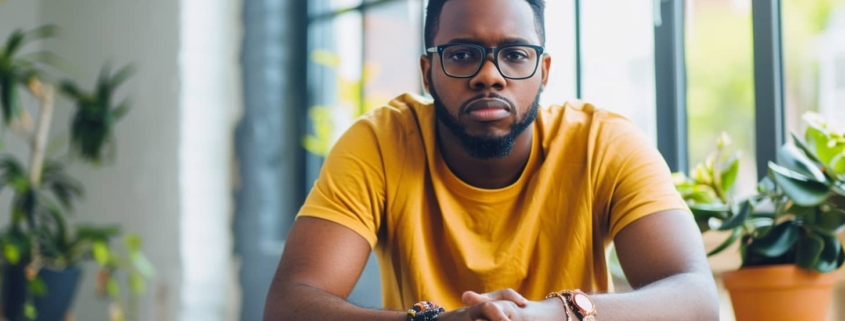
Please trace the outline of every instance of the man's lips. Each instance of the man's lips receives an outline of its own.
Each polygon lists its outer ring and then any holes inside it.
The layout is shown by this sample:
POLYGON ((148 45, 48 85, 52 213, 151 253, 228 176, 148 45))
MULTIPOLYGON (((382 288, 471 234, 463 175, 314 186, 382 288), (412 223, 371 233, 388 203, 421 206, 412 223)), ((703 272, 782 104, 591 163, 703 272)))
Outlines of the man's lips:
POLYGON ((480 122, 489 122, 498 121, 508 117, 510 113, 511 106, 505 102, 499 99, 480 99, 468 105, 465 112, 470 119, 480 122))
POLYGON ((502 100, 498 99, 478 99, 467 106, 464 112, 470 113, 477 110, 484 109, 503 109, 506 111, 510 111, 510 105, 506 102, 502 100))

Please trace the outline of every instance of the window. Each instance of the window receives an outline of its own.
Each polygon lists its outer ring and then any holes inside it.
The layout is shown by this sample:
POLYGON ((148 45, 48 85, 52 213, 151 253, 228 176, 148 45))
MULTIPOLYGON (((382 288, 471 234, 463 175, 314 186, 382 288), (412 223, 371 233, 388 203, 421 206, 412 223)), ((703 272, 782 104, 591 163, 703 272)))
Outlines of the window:
POLYGON ((655 98, 655 87, 653 9, 652 0, 591 0, 582 2, 581 14, 582 18, 582 59, 583 73, 582 77, 583 99, 601 108, 613 111, 629 118, 651 137, 656 137, 655 98))
POLYGON ((322 165, 322 160, 335 142, 354 121, 357 117, 371 109, 384 104, 402 92, 421 92, 418 58, 422 51, 422 14, 423 4, 421 0, 366 1, 356 0, 322 0, 309 2, 308 86, 309 90, 306 136, 303 141, 304 147, 308 152, 306 164, 306 189, 310 189, 322 165))
POLYGON ((689 169, 691 169, 715 150, 718 137, 723 131, 731 137, 733 144, 729 151, 740 151, 740 171, 734 192, 739 198, 754 193, 757 181, 755 143, 755 98, 751 0, 692 0, 687 2, 686 42, 687 93, 689 169))
POLYGON ((801 116, 808 111, 817 112, 840 123, 845 122, 845 38, 841 35, 845 34, 845 0, 782 0, 784 68, 784 98, 786 126, 788 131, 801 136, 805 130, 806 123, 801 120, 801 116))

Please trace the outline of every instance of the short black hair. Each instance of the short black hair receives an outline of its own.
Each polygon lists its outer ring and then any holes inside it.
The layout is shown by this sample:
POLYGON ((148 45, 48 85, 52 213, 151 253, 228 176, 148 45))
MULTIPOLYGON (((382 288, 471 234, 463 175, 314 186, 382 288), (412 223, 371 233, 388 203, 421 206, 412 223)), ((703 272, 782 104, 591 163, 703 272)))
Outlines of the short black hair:
MULTIPOLYGON (((440 19, 444 4, 449 0, 430 0, 427 6, 425 22, 424 35, 425 47, 429 48, 433 46, 434 38, 438 31, 440 19)), ((526 0, 533 10, 535 21, 535 28, 541 41, 541 45, 545 46, 545 26, 544 22, 545 0, 526 0)))

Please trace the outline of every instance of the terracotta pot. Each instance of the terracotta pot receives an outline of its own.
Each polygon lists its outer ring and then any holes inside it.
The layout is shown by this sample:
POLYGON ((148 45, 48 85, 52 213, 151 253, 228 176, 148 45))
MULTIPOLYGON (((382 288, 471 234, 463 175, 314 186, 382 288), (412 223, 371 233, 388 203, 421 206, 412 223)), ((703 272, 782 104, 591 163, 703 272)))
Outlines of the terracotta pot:
POLYGON ((724 284, 730 294, 735 316, 737 321, 744 321, 765 320, 769 321, 790 320, 805 320, 822 321, 826 320, 831 296, 837 273, 820 273, 803 270, 794 265, 773 265, 767 266, 744 268, 736 271, 728 272, 723 275, 724 284))

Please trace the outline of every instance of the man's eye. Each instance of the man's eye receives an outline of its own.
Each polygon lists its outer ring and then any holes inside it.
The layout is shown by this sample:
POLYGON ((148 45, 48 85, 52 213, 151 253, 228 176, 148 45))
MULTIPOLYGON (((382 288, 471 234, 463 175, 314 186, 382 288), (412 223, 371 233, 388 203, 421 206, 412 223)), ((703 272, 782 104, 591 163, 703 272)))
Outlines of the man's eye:
POLYGON ((526 53, 519 51, 512 51, 504 54, 504 58, 508 60, 521 60, 529 58, 529 57, 526 53))
POLYGON ((466 51, 459 51, 461 52, 456 52, 451 54, 448 59, 455 60, 471 60, 475 59, 474 55, 470 52, 466 51))

